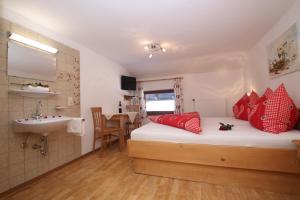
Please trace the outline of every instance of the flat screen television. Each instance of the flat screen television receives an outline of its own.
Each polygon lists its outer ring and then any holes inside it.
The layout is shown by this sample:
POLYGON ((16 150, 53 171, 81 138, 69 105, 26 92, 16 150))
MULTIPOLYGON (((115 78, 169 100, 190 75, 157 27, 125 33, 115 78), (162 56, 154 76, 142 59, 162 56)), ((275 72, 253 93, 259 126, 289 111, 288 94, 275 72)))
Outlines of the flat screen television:
POLYGON ((136 90, 136 78, 134 77, 125 76, 121 76, 121 89, 124 90, 136 90))

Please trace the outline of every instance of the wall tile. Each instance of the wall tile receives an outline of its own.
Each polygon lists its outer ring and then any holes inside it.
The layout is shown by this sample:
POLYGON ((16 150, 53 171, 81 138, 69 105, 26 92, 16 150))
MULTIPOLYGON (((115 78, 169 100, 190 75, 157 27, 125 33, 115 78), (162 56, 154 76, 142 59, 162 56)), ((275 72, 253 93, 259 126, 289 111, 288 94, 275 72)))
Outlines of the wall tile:
POLYGON ((0 98, 8 98, 8 86, 6 85, 0 85, 0 98))
POLYGON ((5 44, 0 44, 0 58, 7 58, 7 45, 5 44))
POLYGON ((21 175, 12 177, 9 177, 9 187, 12 188, 23 183, 24 183, 24 174, 21 175))
POLYGON ((39 176, 40 175, 47 172, 48 170, 49 172, 49 155, 45 156, 39 156, 38 159, 38 166, 37 170, 39 176))
POLYGON ((0 169, 5 168, 9 167, 8 166, 9 159, 8 158, 8 154, 7 153, 4 153, 0 154, 0 169))
POLYGON ((9 112, 9 116, 8 114, 9 118, 9 125, 13 125, 14 120, 19 119, 20 119, 24 118, 24 114, 23 110, 17 110, 19 111, 9 112))
POLYGON ((34 169, 30 171, 26 171, 25 174, 25 181, 28 181, 38 176, 38 170, 36 169, 34 169))
POLYGON ((21 110, 22 111, 24 106, 24 102, 23 98, 17 97, 16 99, 16 96, 12 96, 12 94, 9 98, 9 111, 12 112, 17 112, 21 110))
POLYGON ((32 98, 24 98, 24 116, 25 118, 29 118, 36 113, 37 107, 36 100, 32 98))
POLYGON ((8 112, 0 112, 0 126, 7 126, 8 124, 8 112))
POLYGON ((0 71, 6 72, 7 74, 7 59, 5 58, 0 58, 0 71))
POLYGON ((1 183, 8 179, 9 175, 8 167, 3 167, 5 168, 0 168, 0 183, 1 183))
POLYGON ((8 83, 8 79, 7 72, 5 71, 0 71, 0 84, 3 85, 7 85, 8 83))
POLYGON ((21 133, 14 133, 13 128, 13 120, 20 118, 30 118, 36 111, 36 107, 38 100, 43 101, 42 114, 47 115, 56 115, 54 114, 73 116, 80 116, 80 87, 79 71, 80 65, 80 53, 76 50, 66 46, 16 24, 12 23, 0 18, 0 25, 4 32, 11 31, 39 41, 58 48, 59 52, 57 55, 57 77, 62 73, 64 75, 54 82, 40 81, 26 78, 7 76, 7 39, 0 34, 0 105, 2 105, 0 109, 0 168, 5 179, 0 180, 0 193, 19 184, 29 180, 71 160, 79 156, 81 151, 81 138, 68 134, 63 130, 52 133, 49 137, 49 152, 47 156, 42 156, 39 151, 32 149, 32 144, 40 144, 40 136, 31 133, 27 141, 27 146, 24 150, 20 146, 23 141, 25 136, 21 133), (21 88, 20 84, 32 83, 34 82, 41 82, 50 86, 51 90, 63 93, 55 97, 38 99, 8 94, 8 88, 21 88), (67 106, 67 96, 72 96, 78 105, 59 111, 55 110, 55 106, 67 106))
POLYGON ((24 168, 24 150, 20 148, 18 149, 20 150, 14 151, 10 151, 9 154, 9 165, 11 166, 18 163, 22 163, 22 164, 24 168))
POLYGON ((9 134, 8 133, 8 126, 6 125, 2 125, 4 126, 0 126, 0 140, 4 139, 8 139, 9 134))
POLYGON ((1 107, 0 108, 0 112, 8 112, 8 99, 6 98, 0 98, 0 103, 1 107))
POLYGON ((8 153, 8 138, 4 139, 6 138, 2 138, 0 141, 0 154, 7 153, 8 153))
POLYGON ((59 164, 59 153, 57 149, 55 150, 57 151, 53 151, 49 152, 49 169, 53 169, 59 166, 60 162, 59 164))
POLYGON ((20 163, 16 163, 9 165, 9 177, 13 177, 17 176, 24 175, 24 162, 18 162, 20 163))
POLYGON ((9 189, 9 183, 8 179, 6 180, 5 180, 2 182, 0 182, 0 193, 1 193, 9 189))

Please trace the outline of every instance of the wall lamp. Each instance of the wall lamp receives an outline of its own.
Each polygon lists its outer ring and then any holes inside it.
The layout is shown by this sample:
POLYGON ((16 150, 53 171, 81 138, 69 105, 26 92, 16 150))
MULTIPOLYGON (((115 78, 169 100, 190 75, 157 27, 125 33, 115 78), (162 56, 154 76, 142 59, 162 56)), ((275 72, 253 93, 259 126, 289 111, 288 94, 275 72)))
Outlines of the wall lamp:
POLYGON ((58 51, 58 49, 52 47, 39 42, 25 37, 18 34, 9 32, 8 35, 9 39, 25 44, 32 47, 37 48, 41 50, 45 51, 49 53, 56 54, 58 51))

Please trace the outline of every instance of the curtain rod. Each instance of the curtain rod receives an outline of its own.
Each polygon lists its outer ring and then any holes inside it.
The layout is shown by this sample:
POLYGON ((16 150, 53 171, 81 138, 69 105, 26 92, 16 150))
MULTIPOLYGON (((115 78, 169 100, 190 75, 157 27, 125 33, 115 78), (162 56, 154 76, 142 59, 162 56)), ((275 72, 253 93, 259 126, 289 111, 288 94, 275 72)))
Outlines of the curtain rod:
POLYGON ((171 78, 165 78, 157 79, 143 80, 139 80, 136 82, 146 82, 161 81, 170 80, 179 79, 183 79, 183 77, 175 77, 171 78))

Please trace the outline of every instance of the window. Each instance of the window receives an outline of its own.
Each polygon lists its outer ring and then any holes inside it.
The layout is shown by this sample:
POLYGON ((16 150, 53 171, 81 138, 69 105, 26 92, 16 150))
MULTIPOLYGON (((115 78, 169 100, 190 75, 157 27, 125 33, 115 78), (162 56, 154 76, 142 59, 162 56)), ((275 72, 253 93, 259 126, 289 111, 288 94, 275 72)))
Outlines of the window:
POLYGON ((146 91, 144 92, 146 104, 146 110, 148 115, 167 114, 169 114, 174 113, 175 107, 175 97, 174 90, 158 90, 154 91, 146 91))

